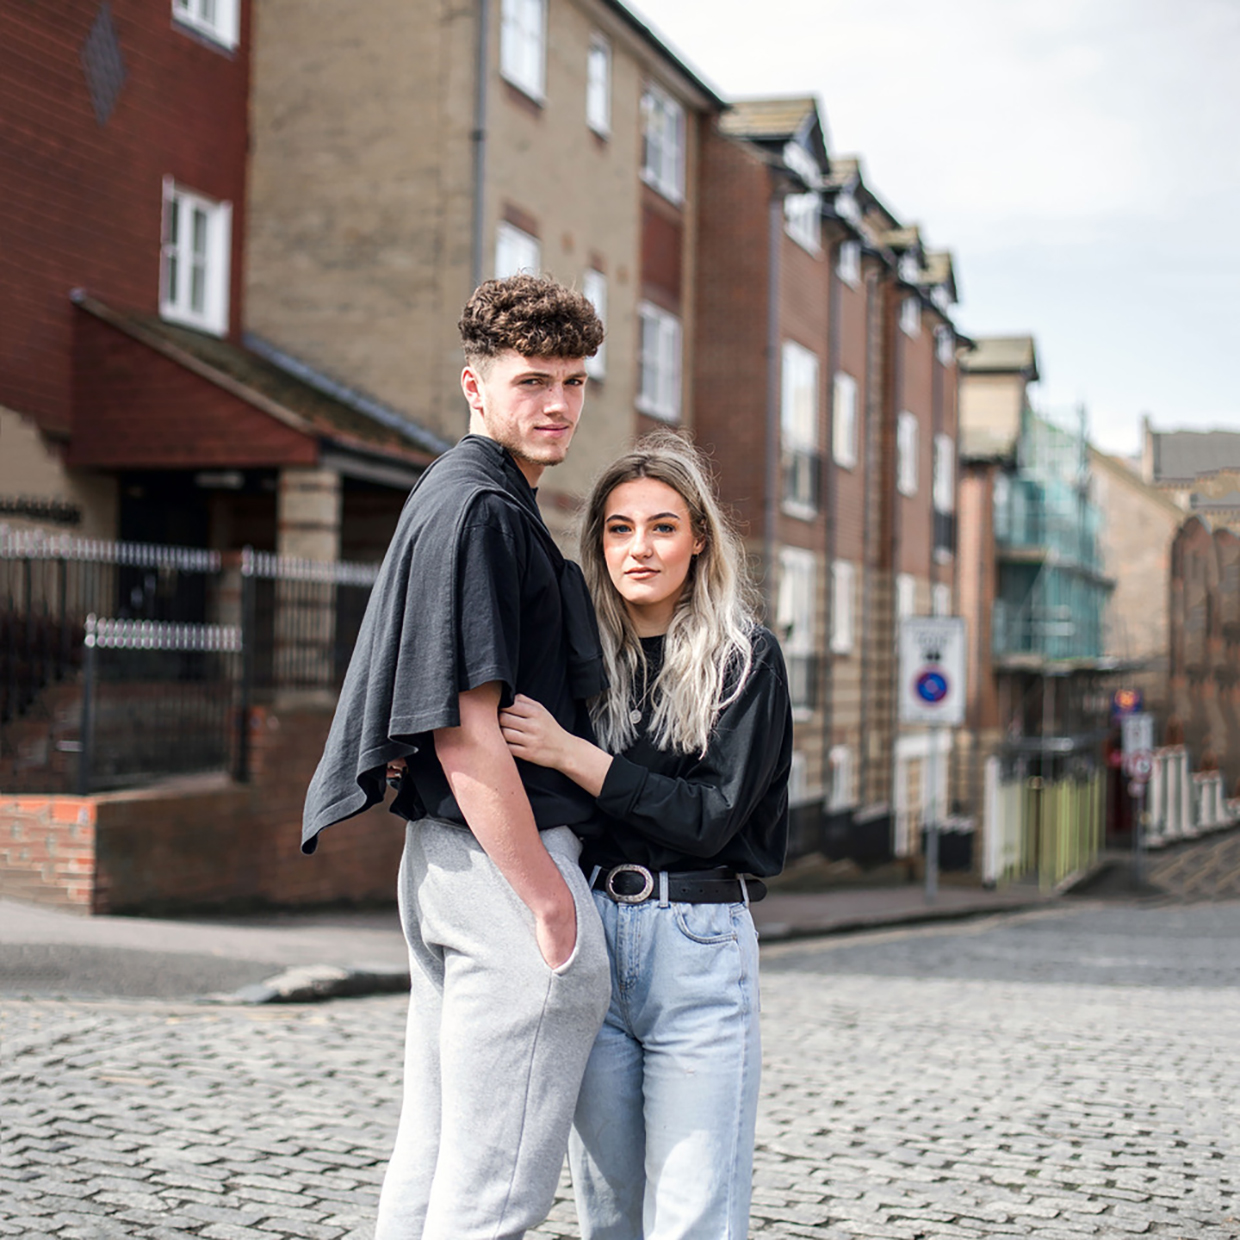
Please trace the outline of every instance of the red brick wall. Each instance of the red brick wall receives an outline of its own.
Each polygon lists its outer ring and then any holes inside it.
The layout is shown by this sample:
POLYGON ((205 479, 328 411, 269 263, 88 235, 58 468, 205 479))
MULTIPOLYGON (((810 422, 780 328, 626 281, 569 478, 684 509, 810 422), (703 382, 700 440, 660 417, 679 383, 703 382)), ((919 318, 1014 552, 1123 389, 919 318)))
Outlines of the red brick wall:
POLYGON ((53 6, 21 3, 0 5, 0 229, 0 402, 33 416, 44 428, 66 431, 71 427, 72 288, 80 286, 105 301, 154 313, 158 308, 163 177, 168 175, 207 196, 233 203, 230 316, 235 331, 241 322, 249 57, 249 3, 242 3, 241 43, 233 53, 224 52, 172 25, 170 0, 112 0, 111 8, 127 73, 113 113, 102 127, 95 119, 80 58, 83 45, 100 6, 96 0, 65 0, 53 6))
MULTIPOLYGON (((865 520, 866 406, 866 344, 867 288, 862 280, 855 289, 839 280, 838 304, 839 320, 837 326, 839 346, 838 369, 852 377, 856 384, 856 434, 857 464, 851 469, 836 467, 832 473, 837 495, 833 508, 836 523, 835 556, 860 565, 864 555, 865 520)), ((827 376, 826 399, 832 400, 834 376, 827 376)))
POLYGON ((381 806, 323 833, 316 854, 306 857, 299 848, 302 802, 331 721, 327 712, 259 712, 253 716, 253 780, 245 786, 217 777, 86 798, 7 798, 0 801, 0 895, 68 906, 95 913, 182 912, 193 909, 387 902, 394 899, 396 873, 404 838, 403 824, 381 806))
POLYGON ((923 309, 921 329, 915 337, 910 337, 897 327, 895 334, 896 347, 900 350, 900 382, 896 397, 896 412, 912 412, 918 420, 918 489, 914 496, 905 496, 898 492, 900 541, 897 571, 911 574, 924 579, 929 578, 932 565, 933 517, 932 499, 934 422, 933 417, 933 370, 935 366, 933 326, 930 314, 923 309))
POLYGON ((701 154, 701 203, 697 297, 698 334, 695 353, 693 422, 698 442, 713 455, 724 501, 732 507, 752 539, 762 537, 763 514, 767 364, 766 360, 767 254, 768 170, 750 150, 718 134, 712 127, 705 134, 701 154))
POLYGON ((68 459, 71 465, 126 468, 236 468, 317 463, 317 445, 312 438, 287 426, 83 310, 76 310, 75 428, 68 459))

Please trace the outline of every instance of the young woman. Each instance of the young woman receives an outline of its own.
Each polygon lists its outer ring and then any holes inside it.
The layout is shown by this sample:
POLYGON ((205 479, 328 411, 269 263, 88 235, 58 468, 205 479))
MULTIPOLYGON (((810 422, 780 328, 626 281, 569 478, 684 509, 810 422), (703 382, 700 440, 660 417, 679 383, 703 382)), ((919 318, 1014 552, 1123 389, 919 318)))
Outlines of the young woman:
POLYGON ((521 695, 499 718, 506 741, 517 758, 561 771, 595 797, 604 819, 599 834, 585 838, 582 861, 604 924, 611 958, 613 1000, 586 1070, 568 1153, 585 1240, 743 1240, 747 1236, 760 1057, 756 935, 748 905, 766 893, 760 878, 780 871, 786 845, 791 716, 783 659, 774 638, 752 616, 740 541, 722 516, 705 463, 686 441, 664 432, 646 439, 602 474, 590 495, 580 554, 599 618, 610 689, 591 704, 599 746, 566 733, 539 704, 521 695))

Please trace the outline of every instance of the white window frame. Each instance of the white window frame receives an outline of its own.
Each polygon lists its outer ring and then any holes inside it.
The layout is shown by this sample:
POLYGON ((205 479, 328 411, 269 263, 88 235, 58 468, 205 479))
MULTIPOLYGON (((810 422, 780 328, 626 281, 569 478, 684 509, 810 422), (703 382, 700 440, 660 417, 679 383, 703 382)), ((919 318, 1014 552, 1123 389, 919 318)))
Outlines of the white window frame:
POLYGON ((850 654, 854 647, 855 566, 851 561, 837 560, 832 563, 832 605, 830 647, 834 654, 850 654))
POLYGON ((787 791, 790 806, 802 805, 810 799, 808 791, 808 762, 806 754, 800 750, 794 750, 790 756, 790 761, 787 791))
POLYGON ((781 445, 790 474, 786 472, 781 486, 783 510, 793 516, 812 518, 818 511, 814 472, 817 468, 819 441, 819 396, 820 382, 819 359, 813 352, 792 341, 785 341, 782 346, 781 365, 781 445), (789 476, 795 481, 790 494, 788 485, 789 476))
POLYGON ((232 203, 215 201, 176 183, 172 177, 165 177, 163 183, 163 216, 160 273, 160 313, 163 318, 219 336, 227 335, 229 323, 232 203), (195 222, 198 218, 203 220, 202 232, 198 230, 195 222))
POLYGON ((952 615, 952 591, 950 585, 943 583, 935 583, 932 588, 932 614, 937 617, 952 615))
POLYGON ((840 370, 833 378, 833 407, 832 436, 834 461, 843 468, 852 469, 857 465, 857 385, 854 377, 840 370))
POLYGON ((896 613, 898 619, 915 616, 917 612, 917 585, 915 575, 908 573, 898 573, 896 579, 896 613))
POLYGON ((955 510, 955 443, 951 436, 941 433, 934 436, 933 482, 932 489, 934 509, 938 512, 948 514, 955 510))
POLYGON ((916 415, 906 410, 900 413, 897 420, 897 487, 902 496, 911 497, 917 494, 919 487, 919 427, 916 415))
POLYGON ((611 133, 611 98, 612 56, 611 43, 602 35, 596 32, 591 34, 587 54, 586 118, 589 128, 602 137, 609 137, 611 133))
POLYGON ((853 756, 851 748, 846 745, 836 745, 831 747, 828 755, 829 785, 826 808, 829 812, 847 809, 856 804, 856 796, 853 786, 853 756))
POLYGON ((949 367, 955 362, 955 338, 954 333, 950 327, 940 326, 936 329, 936 358, 943 367, 949 367))
MULTIPOLYGON (((803 548, 782 546, 779 551, 779 585, 776 604, 776 626, 783 652, 787 659, 812 659, 815 649, 817 574, 816 558, 813 552, 803 548)), ((796 716, 806 717, 810 711, 809 703, 793 704, 796 716)))
POLYGON ((851 287, 855 288, 859 285, 861 276, 861 243, 857 240, 845 240, 839 246, 837 255, 836 272, 840 279, 851 287))
POLYGON ((502 219, 496 226, 495 278, 500 279, 523 273, 537 275, 541 272, 541 245, 539 239, 512 224, 502 219))
POLYGON ((816 257, 821 254, 821 196, 816 190, 805 193, 787 195, 784 200, 785 232, 797 245, 816 257))
POLYGON ((638 306, 639 322, 639 388, 636 400, 637 409, 651 416, 667 422, 679 422, 681 410, 682 354, 682 331, 680 319, 652 303, 641 301, 638 306))
MULTIPOLYGON (((607 284, 606 275, 594 268, 588 268, 583 275, 582 293, 592 304, 600 320, 606 328, 607 308, 607 284)), ((594 356, 585 358, 585 369, 588 376, 595 380, 604 379, 606 372, 606 345, 604 341, 594 356)))
POLYGON ((240 12, 240 0, 172 0, 173 21, 190 29, 228 50, 236 48, 239 42, 240 12))
POLYGON ((501 18, 500 63, 501 75, 514 86, 539 103, 545 99, 547 5, 546 0, 502 0, 501 18))
POLYGON ((900 327, 906 336, 914 339, 920 334, 921 326, 921 306, 920 299, 915 295, 907 295, 901 303, 899 317, 900 327))
POLYGON ((685 115, 683 106, 666 91, 652 81, 646 85, 641 101, 643 137, 641 174, 643 181, 669 200, 678 204, 683 201, 685 154, 685 115))

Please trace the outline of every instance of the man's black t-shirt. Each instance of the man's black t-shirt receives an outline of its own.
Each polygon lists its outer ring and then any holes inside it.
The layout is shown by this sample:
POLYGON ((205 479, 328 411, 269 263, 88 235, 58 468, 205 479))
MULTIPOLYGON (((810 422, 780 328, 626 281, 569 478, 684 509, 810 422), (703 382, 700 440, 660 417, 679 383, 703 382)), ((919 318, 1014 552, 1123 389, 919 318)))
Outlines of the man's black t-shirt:
MULTIPOLYGON (((505 705, 520 691, 545 703, 564 727, 591 736, 583 702, 606 687, 597 629, 581 571, 560 554, 541 519, 532 489, 508 453, 491 439, 471 434, 432 464, 407 501, 369 601, 322 756, 307 793, 302 832, 302 851, 313 852, 318 832, 383 800, 385 764, 404 757, 411 769, 390 809, 408 820, 430 813, 464 825, 435 756, 433 731, 459 725, 459 694, 491 681, 500 681, 505 705)), ((598 816, 592 798, 561 774, 518 762, 538 827, 577 826, 598 816)))
MULTIPOLYGON (((506 707, 519 692, 541 702, 566 730, 592 738, 587 710, 570 693, 562 629, 562 611, 557 571, 541 538, 530 524, 536 517, 495 495, 485 495, 476 502, 455 543, 459 631, 442 633, 442 646, 454 654, 458 692, 496 681, 502 683, 501 702, 506 707)), ((598 816, 592 797, 561 773, 518 760, 518 768, 539 828, 578 826, 598 816)), ((407 762, 419 795, 429 815, 466 825, 437 759, 431 734, 407 762)), ((534 493, 509 456, 503 455, 510 488, 534 504, 534 493)), ((427 625, 443 624, 443 618, 426 616, 427 625)), ((410 689, 416 695, 421 687, 416 679, 410 689)))

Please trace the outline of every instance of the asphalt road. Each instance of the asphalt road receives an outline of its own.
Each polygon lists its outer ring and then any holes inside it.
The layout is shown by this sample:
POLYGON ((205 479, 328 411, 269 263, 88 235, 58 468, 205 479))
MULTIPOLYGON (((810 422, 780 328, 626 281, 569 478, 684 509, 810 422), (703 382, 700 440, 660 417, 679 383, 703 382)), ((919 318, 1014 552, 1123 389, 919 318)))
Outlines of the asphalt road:
MULTIPOLYGON (((971 922, 776 945, 763 955, 764 1076, 752 1235, 829 1240, 988 1240, 1142 1236, 1233 1240, 1240 1229, 1240 902, 1183 906, 1092 902, 971 922)), ((0 1235, 63 1240, 118 1236, 140 1240, 370 1240, 377 1189, 397 1118, 404 1000, 390 996, 291 1006, 195 1005, 169 1001, 6 999, 0 1015, 0 1235)), ((566 1197, 534 1237, 578 1236, 566 1197)))

